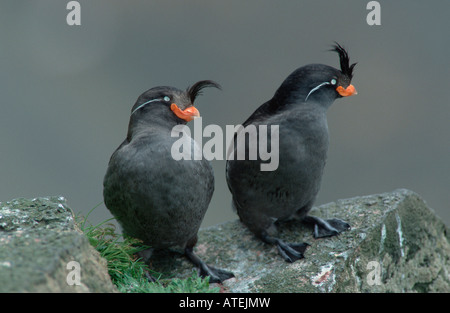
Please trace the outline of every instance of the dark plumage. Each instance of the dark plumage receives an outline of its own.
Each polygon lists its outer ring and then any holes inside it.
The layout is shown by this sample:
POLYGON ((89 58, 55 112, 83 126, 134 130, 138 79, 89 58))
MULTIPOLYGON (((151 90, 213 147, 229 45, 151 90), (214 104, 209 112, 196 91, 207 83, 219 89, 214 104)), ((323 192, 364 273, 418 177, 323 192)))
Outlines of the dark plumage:
POLYGON ((220 84, 219 86, 216 82, 209 80, 204 80, 196 83, 190 87, 186 91, 189 96, 191 103, 194 103, 197 96, 201 94, 203 89, 209 87, 214 87, 220 89, 221 89, 220 84))
MULTIPOLYGON (((335 235, 351 227, 345 222, 337 219, 325 220, 307 215, 313 205, 320 187, 321 179, 326 161, 329 141, 326 111, 336 98, 356 94, 355 88, 350 84, 355 64, 349 65, 348 53, 337 43, 333 50, 339 54, 341 70, 322 64, 310 64, 297 69, 285 79, 272 98, 261 106, 244 122, 244 126, 255 125, 258 130, 260 125, 279 126, 279 165, 275 171, 261 171, 261 159, 253 160, 231 160, 229 154, 226 171, 228 185, 233 197, 233 204, 242 222, 254 233, 265 242, 277 245, 280 253, 287 261, 292 262, 302 257, 308 244, 288 244, 275 237, 275 222, 295 218, 299 218, 314 225, 314 237, 322 237, 335 235)), ((271 137, 268 135, 267 146, 271 146, 271 137)), ((246 156, 250 145, 246 142, 246 156)), ((234 147, 237 148, 235 135, 234 147)))
POLYGON ((347 51, 341 46, 337 43, 335 43, 335 44, 331 50, 336 52, 339 54, 341 71, 343 75, 347 76, 350 80, 353 78, 353 70, 355 66, 358 63, 354 63, 350 65, 349 57, 347 51))
MULTIPOLYGON (((140 239, 153 248, 165 248, 181 246, 190 260, 199 267, 201 276, 210 276, 210 281, 217 282, 233 277, 232 273, 208 266, 192 252, 197 240, 197 233, 214 191, 214 178, 212 168, 207 160, 174 160, 171 154, 172 144, 180 138, 170 136, 172 128, 178 124, 184 124, 200 114, 193 105, 193 101, 204 87, 221 87, 213 81, 200 81, 185 91, 170 87, 155 87, 143 93, 133 106, 126 139, 111 156, 104 180, 104 203, 118 221, 126 234, 140 239)), ((187 137, 192 150, 201 149, 192 138, 187 137)))

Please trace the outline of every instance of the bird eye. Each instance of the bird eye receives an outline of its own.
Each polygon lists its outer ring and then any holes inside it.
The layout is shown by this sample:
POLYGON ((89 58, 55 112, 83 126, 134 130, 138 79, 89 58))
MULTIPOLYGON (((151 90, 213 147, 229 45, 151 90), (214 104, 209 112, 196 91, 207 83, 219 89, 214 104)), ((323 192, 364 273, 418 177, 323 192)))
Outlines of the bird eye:
POLYGON ((336 85, 337 81, 337 80, 333 78, 333 80, 332 78, 330 82, 332 85, 336 85))
POLYGON ((164 101, 169 102, 170 101, 170 97, 166 96, 163 98, 164 101))

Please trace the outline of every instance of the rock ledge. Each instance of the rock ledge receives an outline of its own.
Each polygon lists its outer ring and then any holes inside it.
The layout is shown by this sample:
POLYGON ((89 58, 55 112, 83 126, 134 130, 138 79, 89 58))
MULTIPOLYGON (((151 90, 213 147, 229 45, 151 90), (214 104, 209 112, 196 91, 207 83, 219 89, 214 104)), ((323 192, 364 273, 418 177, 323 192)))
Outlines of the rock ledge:
POLYGON ((90 244, 84 234, 76 228, 72 212, 63 197, 41 197, 43 198, 27 199, 22 198, 0 203, 0 292, 115 292, 116 288, 111 281, 106 268, 106 262, 90 244), (73 261, 78 262, 79 268, 76 263, 68 263, 73 261))
MULTIPOLYGON (((402 188, 389 193, 351 198, 323 205, 312 210, 311 214, 327 218, 336 217, 349 222, 352 228, 337 237, 318 239, 313 238, 312 229, 295 220, 284 225, 279 236, 287 242, 306 242, 312 245, 305 252, 305 258, 294 263, 287 263, 279 256, 276 248, 261 242, 237 220, 202 229, 199 234, 199 242, 196 247, 196 251, 208 264, 233 271, 237 277, 224 282, 224 291, 235 292, 450 292, 450 254, 449 233, 446 226, 416 193, 402 188)), ((156 256, 152 263, 155 270, 170 273, 179 273, 176 277, 187 277, 192 272, 192 265, 180 257, 156 256)))
MULTIPOLYGON (((278 254, 277 249, 258 240, 237 220, 200 230, 196 253, 210 265, 233 271, 237 277, 226 281, 220 286, 224 292, 450 292, 450 235, 447 227, 416 193, 402 188, 389 193, 340 200, 314 208, 311 214, 327 218, 336 217, 350 222, 352 229, 335 238, 313 239, 312 229, 297 221, 288 222, 281 227, 280 237, 287 242, 307 242, 311 245, 305 253, 305 258, 294 263, 286 263, 278 254)), ((63 197, 46 197, 33 199, 17 199, 7 202, 0 203, 0 292, 116 292, 106 269, 106 263, 90 245, 87 239, 75 226, 72 212, 63 197), (81 271, 80 285, 69 285, 66 278, 74 278, 66 265, 72 261, 79 262, 81 271)), ((176 250, 155 253, 150 260, 151 268, 169 277, 186 278, 192 275, 193 266, 176 250)))

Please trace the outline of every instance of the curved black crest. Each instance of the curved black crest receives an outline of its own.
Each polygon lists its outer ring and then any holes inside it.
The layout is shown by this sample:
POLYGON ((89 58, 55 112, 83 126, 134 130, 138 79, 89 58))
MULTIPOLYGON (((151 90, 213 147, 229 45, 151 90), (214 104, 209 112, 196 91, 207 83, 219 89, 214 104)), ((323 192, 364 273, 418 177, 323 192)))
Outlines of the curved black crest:
POLYGON ((335 43, 335 44, 331 50, 336 52, 339 54, 341 71, 342 73, 352 79, 353 74, 353 70, 354 66, 358 63, 354 63, 350 65, 349 61, 349 57, 347 51, 340 45, 336 42, 335 43))
POLYGON ((211 80, 203 80, 197 82, 193 85, 187 89, 187 92, 191 101, 193 104, 197 96, 201 94, 201 90, 208 87, 214 87, 220 89, 221 89, 221 86, 217 83, 211 80))

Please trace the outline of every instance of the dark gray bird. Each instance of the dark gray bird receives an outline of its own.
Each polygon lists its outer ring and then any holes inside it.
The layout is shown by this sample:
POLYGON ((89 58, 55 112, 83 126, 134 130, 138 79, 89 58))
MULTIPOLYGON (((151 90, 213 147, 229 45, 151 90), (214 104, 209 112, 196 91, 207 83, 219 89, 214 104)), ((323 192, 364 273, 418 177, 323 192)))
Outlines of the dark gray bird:
MULTIPOLYGON (((197 241, 197 233, 214 191, 214 179, 212 167, 207 160, 174 159, 172 155, 172 144, 180 138, 171 136, 173 127, 187 122, 198 116, 199 112, 192 104, 204 87, 220 87, 217 83, 207 80, 198 82, 185 91, 170 87, 155 87, 143 93, 137 100, 132 109, 126 138, 111 156, 104 180, 104 201, 106 206, 116 218, 127 235, 140 239, 152 248, 161 249, 179 246, 183 248, 186 256, 199 268, 201 276, 210 276, 210 282, 220 282, 234 276, 232 273, 206 265, 192 250, 197 241)), ((201 149, 190 136, 186 136, 193 155, 195 149, 201 149)))
POLYGON ((248 157, 250 148, 260 147, 249 143, 249 139, 244 142, 246 156, 245 160, 238 160, 239 147, 236 135, 227 156, 226 176, 228 185, 233 197, 233 206, 237 211, 241 221, 258 237, 267 243, 277 245, 279 251, 286 261, 293 262, 301 258, 308 244, 304 243, 289 244, 274 236, 276 232, 275 222, 280 222, 293 218, 298 218, 314 225, 314 234, 316 238, 336 235, 350 227, 348 223, 335 218, 327 220, 307 215, 314 203, 320 187, 323 170, 326 162, 329 139, 326 112, 335 99, 356 94, 356 90, 351 83, 355 64, 350 65, 347 52, 337 43, 332 49, 339 54, 341 70, 322 64, 310 64, 297 69, 285 79, 272 98, 257 109, 244 123, 244 128, 254 124, 258 132, 258 142, 261 142, 259 126, 266 125, 268 130, 274 125, 278 125, 279 135, 277 144, 273 145, 271 136, 267 135, 267 147, 278 146, 279 158, 278 168, 273 171, 261 171, 261 165, 265 163, 259 158, 252 160, 248 157))

